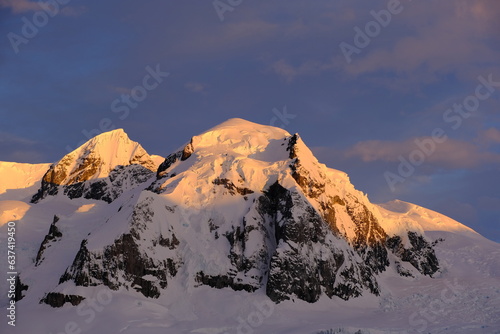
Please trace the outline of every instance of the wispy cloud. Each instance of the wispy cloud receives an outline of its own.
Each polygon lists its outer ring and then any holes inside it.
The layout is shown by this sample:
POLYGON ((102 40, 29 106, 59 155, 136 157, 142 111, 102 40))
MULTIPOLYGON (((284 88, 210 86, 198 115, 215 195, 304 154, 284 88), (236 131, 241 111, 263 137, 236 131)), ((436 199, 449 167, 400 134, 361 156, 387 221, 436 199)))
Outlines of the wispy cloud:
POLYGON ((480 132, 478 137, 476 141, 477 142, 482 145, 487 146, 500 144, 500 130, 499 130, 495 128, 490 128, 480 132))
POLYGON ((6 8, 10 8, 14 14, 33 11, 37 11, 42 9, 40 5, 36 2, 34 2, 27 0, 0 0, 0 7, 6 8))
POLYGON ((206 85, 199 82, 189 82, 185 84, 185 88, 193 92, 198 93, 205 93, 206 87, 206 85))
MULTIPOLYGON (((43 1, 39 1, 35 2, 27 0, 0 0, 0 8, 7 8, 11 9, 14 14, 18 14, 22 13, 33 12, 42 10, 44 5, 52 8, 50 4, 43 1)), ((84 6, 73 7, 67 6, 61 7, 63 6, 59 5, 60 9, 59 14, 66 16, 78 16, 86 12, 87 8, 84 6)))
MULTIPOLYGON (((486 164, 500 164, 500 154, 484 150, 478 146, 462 140, 448 139, 443 143, 435 144, 435 151, 427 156, 424 163, 440 168, 452 169, 473 168, 486 164)), ((358 158, 365 162, 373 162, 377 161, 392 162, 398 162, 401 156, 407 159, 412 152, 419 149, 415 141, 433 141, 428 137, 422 137, 418 138, 413 138, 402 142, 392 141, 372 140, 360 142, 344 152, 347 158, 358 158)))
POLYGON ((315 75, 319 74, 324 71, 328 70, 333 69, 333 65, 328 63, 322 63, 318 61, 307 61, 297 66, 290 65, 285 59, 281 59, 275 62, 270 66, 271 70, 280 76, 284 78, 287 83, 292 82, 296 77, 306 75, 315 75))
MULTIPOLYGON (((391 23, 381 35, 385 40, 370 46, 348 66, 342 56, 336 57, 336 65, 353 75, 358 75, 384 71, 388 71, 400 76, 404 76, 408 80, 412 80, 411 74, 426 73, 427 77, 432 78, 436 74, 444 74, 453 73, 457 76, 466 75, 474 68, 495 62, 500 58, 500 52, 488 41, 498 40, 496 33, 500 27, 496 18, 500 13, 500 5, 499 1, 483 0, 476 1, 459 1, 435 3, 431 6, 422 2, 412 2, 402 14, 400 21, 391 23), (397 28, 401 29, 404 33, 394 34, 397 28)), ((421 82, 421 74, 416 81, 421 82)))

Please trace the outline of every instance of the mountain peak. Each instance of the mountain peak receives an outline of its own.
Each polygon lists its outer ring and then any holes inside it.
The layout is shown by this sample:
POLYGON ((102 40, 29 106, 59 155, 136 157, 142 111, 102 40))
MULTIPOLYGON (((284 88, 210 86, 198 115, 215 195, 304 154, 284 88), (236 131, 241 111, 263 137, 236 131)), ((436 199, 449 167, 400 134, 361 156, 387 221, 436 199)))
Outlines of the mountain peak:
MULTIPOLYGON (((51 166, 42 179, 42 186, 32 201, 36 202, 48 195, 56 195, 60 186, 64 187, 64 192, 72 197, 86 196, 90 198, 101 199, 104 189, 107 185, 105 180, 113 176, 109 181, 120 179, 118 174, 128 180, 128 176, 122 169, 129 166, 137 166, 142 171, 136 171, 130 177, 141 175, 140 179, 141 183, 146 176, 156 170, 156 164, 140 144, 131 140, 123 129, 117 129, 96 136, 65 156, 58 162, 51 166), (100 193, 98 195, 96 186, 92 186, 92 182, 98 184, 100 193), (85 185, 88 180, 91 184, 85 185)), ((112 200, 108 195, 105 200, 112 200)))
POLYGON ((123 128, 116 128, 118 129, 111 130, 100 134, 91 139, 92 140, 101 140, 101 141, 106 139, 110 140, 114 138, 119 138, 126 139, 130 140, 127 133, 125 132, 123 128))
POLYGON ((243 130, 257 131, 260 129, 265 129, 269 130, 273 129, 275 132, 279 132, 282 134, 289 136, 290 134, 285 130, 269 125, 265 125, 257 123, 252 122, 241 118, 231 118, 221 123, 206 131, 207 132, 224 129, 231 128, 239 128, 243 130))
MULTIPOLYGON (((92 164, 94 172, 89 175, 92 178, 99 178, 106 177, 112 169, 118 166, 125 166, 133 164, 139 164, 151 170, 157 168, 149 155, 140 144, 130 139, 122 128, 102 133, 88 141, 78 148, 61 159, 56 165, 64 164, 68 167, 68 176, 74 172, 82 169, 82 165, 92 164)), ((76 182, 82 181, 77 178, 76 182)))
POLYGON ((129 138, 127 134, 122 128, 117 129, 102 133, 90 139, 82 145, 73 151, 68 154, 71 155, 80 155, 86 151, 91 151, 102 150, 106 148, 106 146, 117 146, 128 145, 132 143, 139 144, 134 142, 129 138))
POLYGON ((204 156, 222 153, 237 156, 248 156, 265 150, 273 141, 281 140, 291 136, 288 132, 280 128, 255 123, 239 118, 232 118, 196 136, 192 137, 190 144, 195 152, 200 156, 204 156))

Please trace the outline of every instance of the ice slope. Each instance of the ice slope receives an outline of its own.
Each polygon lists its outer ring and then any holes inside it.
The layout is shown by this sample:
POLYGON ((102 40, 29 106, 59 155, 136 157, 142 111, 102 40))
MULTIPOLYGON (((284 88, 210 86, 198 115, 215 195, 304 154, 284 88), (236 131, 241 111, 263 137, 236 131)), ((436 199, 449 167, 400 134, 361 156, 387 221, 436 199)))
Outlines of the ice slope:
POLYGON ((0 226, 5 224, 10 221, 20 220, 30 208, 30 205, 24 202, 20 201, 15 201, 5 200, 0 202, 0 226))
POLYGON ((51 164, 33 164, 9 162, 4 162, 0 161, 0 200, 6 199, 11 200, 24 200, 29 197, 30 198, 39 186, 42 178, 49 168, 51 164))
POLYGON ((50 164, 32 164, 9 162, 0 162, 0 226, 12 220, 18 220, 22 218, 30 208, 28 202, 33 194, 40 185, 41 179, 50 166, 50 164))
POLYGON ((9 189, 17 189, 28 188, 39 182, 44 173, 48 170, 51 164, 34 164, 10 162, 0 162, 0 194, 4 194, 9 189))
POLYGON ((454 233, 465 234, 474 237, 479 237, 480 235, 472 229, 444 215, 417 205, 398 200, 395 200, 384 204, 380 204, 383 217, 387 221, 398 220, 419 225, 425 231, 442 231, 454 233))

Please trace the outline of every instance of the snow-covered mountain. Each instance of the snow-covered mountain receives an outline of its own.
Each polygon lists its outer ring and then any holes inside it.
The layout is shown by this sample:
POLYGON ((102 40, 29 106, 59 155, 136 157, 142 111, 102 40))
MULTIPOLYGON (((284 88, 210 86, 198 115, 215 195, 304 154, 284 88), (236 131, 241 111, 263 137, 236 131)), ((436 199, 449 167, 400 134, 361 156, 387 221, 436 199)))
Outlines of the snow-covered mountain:
POLYGON ((32 197, 32 203, 36 203, 50 195, 56 195, 61 191, 70 198, 82 198, 103 200, 109 203, 126 191, 133 188, 149 179, 157 167, 149 154, 138 143, 131 141, 122 129, 119 129, 99 135, 65 156, 58 162, 52 165, 42 178, 40 190, 32 197))
MULTIPOLYGON (((500 322, 494 306, 499 306, 499 247, 458 222, 432 211, 398 200, 379 206, 371 203, 366 195, 356 190, 345 173, 320 164, 298 134, 292 135, 282 129, 260 125, 239 119, 231 119, 191 139, 177 151, 167 156, 161 164, 121 130, 101 134, 53 164, 24 169, 27 183, 11 183, 0 204, 17 214, 19 288, 17 294, 19 308, 41 315, 81 313, 85 311, 91 301, 115 305, 114 311, 105 313, 115 322, 108 323, 103 319, 95 321, 96 313, 78 325, 85 331, 110 331, 160 333, 160 328, 169 327, 172 332, 220 333, 242 331, 243 325, 223 326, 233 314, 256 306, 270 326, 246 324, 246 330, 282 333, 312 333, 336 328, 346 323, 364 328, 396 328, 400 330, 438 328, 429 316, 411 313, 420 302, 424 309, 450 280, 473 285, 481 296, 489 296, 478 303, 488 310, 479 322, 487 331, 500 322), (387 318, 396 312, 409 320, 402 325, 396 321, 390 326, 368 319, 387 318), (321 321, 302 328, 293 316, 304 312, 321 321), (24 188, 32 190, 31 197, 9 199, 8 194, 24 188), (328 323, 328 314, 333 310, 342 316, 342 321, 328 323), (141 320, 130 324, 127 317, 136 313, 141 320), (365 314, 365 320, 351 318, 349 314, 365 314), (292 315, 290 322, 284 320, 285 315, 292 315), (220 322, 212 318, 218 311, 220 322)), ((41 332, 61 330, 56 324, 48 324, 41 332)), ((41 329, 20 323, 22 329, 35 333, 41 329)), ((459 302, 469 302, 468 296, 459 302)))

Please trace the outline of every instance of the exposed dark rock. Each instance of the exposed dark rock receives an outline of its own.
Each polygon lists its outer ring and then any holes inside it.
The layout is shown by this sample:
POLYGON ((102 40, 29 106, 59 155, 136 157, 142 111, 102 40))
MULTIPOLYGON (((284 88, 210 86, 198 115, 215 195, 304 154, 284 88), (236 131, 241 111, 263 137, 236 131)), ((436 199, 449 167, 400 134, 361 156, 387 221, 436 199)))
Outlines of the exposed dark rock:
POLYGON ((51 292, 47 294, 40 300, 40 303, 44 303, 49 305, 55 308, 59 308, 63 306, 64 306, 65 303, 69 303, 74 306, 76 306, 80 304, 85 298, 81 296, 75 295, 66 295, 61 293, 51 292))
POLYGON ((194 151, 193 140, 191 137, 191 141, 183 148, 183 150, 173 153, 166 157, 165 161, 161 163, 157 171, 157 179, 161 178, 166 175, 166 171, 176 162, 180 160, 180 161, 184 161, 188 159, 192 154, 194 151))
POLYGON ((46 248, 50 247, 50 243, 58 241, 63 236, 56 225, 56 224, 59 220, 59 217, 55 215, 52 223, 50 226, 48 234, 45 237, 41 244, 36 258, 35 265, 36 266, 40 265, 43 260, 43 254, 46 248))
POLYGON ((106 247, 102 253, 93 253, 89 252, 84 242, 82 245, 72 265, 60 279, 60 283, 69 280, 73 280, 77 286, 96 286, 102 284, 113 290, 117 290, 121 286, 120 277, 125 279, 129 283, 126 287, 135 289, 147 297, 157 298, 160 295, 158 287, 167 288, 167 274, 176 270, 176 266, 171 262, 164 261, 157 263, 140 252, 134 238, 129 234, 124 234, 113 245, 106 247), (152 275, 158 283, 159 287, 152 282, 142 277, 152 275))
POLYGON ((164 237, 160 236, 159 244, 162 246, 167 247, 172 250, 176 248, 180 243, 180 242, 175 235, 175 234, 172 233, 172 238, 162 238, 164 237))
POLYGON ((239 187, 237 186, 228 179, 224 178, 216 178, 213 182, 213 184, 217 185, 221 185, 225 187, 224 188, 228 189, 230 194, 234 195, 237 193, 241 195, 246 195, 254 193, 254 191, 250 189, 246 188, 239 187))
POLYGON ((294 159, 298 157, 298 149, 296 146, 297 142, 300 138, 300 137, 296 132, 290 139, 287 147, 287 151, 289 151, 289 157, 290 159, 294 159))
MULTIPOLYGON (((35 195, 31 198, 31 203, 38 203, 42 199, 48 196, 54 196, 58 194, 59 188, 59 184, 55 183, 58 178, 57 173, 55 169, 56 164, 53 164, 45 174, 42 179, 40 188, 35 195)), ((61 171, 61 180, 64 180, 65 176, 66 176, 64 171, 61 171)))
POLYGON ((412 248, 404 248, 402 240, 400 236, 394 236, 388 239, 386 243, 387 247, 397 256, 403 261, 408 262, 420 272, 424 275, 431 276, 439 270, 439 263, 431 244, 427 242, 423 236, 411 231, 407 233, 412 248))
POLYGON ((16 302, 19 301, 24 298, 24 296, 23 291, 27 291, 29 288, 29 286, 22 283, 18 274, 16 277, 15 294, 14 299, 16 302))
POLYGON ((364 205, 356 201, 353 205, 346 204, 347 212, 356 226, 356 236, 353 242, 353 245, 355 249, 369 267, 376 273, 383 272, 390 264, 386 247, 385 246, 387 235, 376 219, 371 211, 364 205))
POLYGON ((337 225, 335 203, 332 199, 329 203, 320 202, 322 213, 323 219, 329 224, 330 228, 333 232, 335 235, 339 236, 341 235, 337 225))
POLYGON ((396 268, 396 270, 399 275, 405 277, 414 277, 414 275, 408 270, 403 267, 399 261, 397 261, 395 262, 396 268))
POLYGON ((292 172, 292 176, 308 197, 312 198, 316 198, 325 192, 325 182, 317 182, 312 179, 309 172, 302 166, 299 158, 296 158, 290 166, 292 172))
MULTIPOLYGON (((356 236, 353 245, 355 249, 360 255, 368 266, 376 273, 382 272, 390 264, 385 246, 385 242, 387 235, 376 219, 366 206, 360 203, 355 199, 351 199, 349 204, 338 196, 329 199, 326 203, 318 198, 325 192, 325 184, 320 181, 316 181, 310 177, 310 173, 302 166, 297 156, 291 166, 292 176, 304 192, 309 198, 319 199, 322 211, 322 217, 328 224, 333 232, 336 236, 345 238, 345 236, 341 236, 336 220, 336 212, 335 205, 339 205, 345 207, 348 214, 356 226, 356 236)), ((291 153, 290 158, 296 155, 295 145, 298 138, 294 136, 290 141, 289 149, 291 153)))
POLYGON ((191 138, 190 143, 187 144, 182 151, 181 160, 181 161, 185 161, 186 160, 191 156, 194 151, 193 140, 193 138, 191 138))
POLYGON ((335 195, 332 201, 334 205, 335 204, 338 204, 342 206, 345 206, 346 204, 344 200, 342 199, 337 195, 335 195))
POLYGON ((371 211, 363 204, 357 202, 352 205, 346 205, 347 212, 356 226, 356 237, 354 241, 355 247, 360 247, 364 245, 378 245, 381 241, 383 242, 387 239, 387 235, 376 219, 371 211))
POLYGON ((228 275, 218 275, 210 276, 212 275, 207 275, 200 271, 197 274, 195 278, 196 282, 215 288, 220 289, 229 287, 236 291, 243 291, 251 292, 256 291, 259 287, 254 286, 249 284, 245 284, 236 282, 234 276, 232 277, 228 275))
POLYGON ((59 171, 63 175, 58 175, 55 169, 49 170, 42 180, 42 185, 38 192, 33 197, 31 202, 36 203, 48 196, 52 196, 62 192, 71 199, 83 197, 89 199, 101 200, 110 203, 120 196, 123 192, 125 187, 134 187, 150 179, 155 173, 140 164, 126 166, 117 166, 110 172, 107 178, 95 180, 89 180, 84 178, 94 175, 95 171, 94 169, 91 174, 83 171, 71 180, 63 184, 57 183, 64 179, 65 171, 59 171))
POLYGON ((386 270, 386 269, 390 264, 388 257, 388 253, 387 250, 382 242, 374 244, 368 246, 361 246, 356 248, 357 253, 361 256, 367 266, 372 269, 374 273, 380 273, 386 270))
POLYGON ((436 239, 436 240, 432 242, 431 246, 433 246, 433 247, 440 243, 445 241, 445 239, 443 238, 440 238, 436 239))
MULTIPOLYGON (((113 290, 118 290, 120 286, 124 286, 128 289, 134 289, 147 297, 156 298, 160 296, 160 290, 167 288, 168 278, 175 276, 181 263, 178 259, 168 258, 161 260, 156 260, 148 256, 147 252, 139 246, 139 241, 143 240, 142 233, 147 230, 147 226, 152 222, 154 213, 150 207, 151 197, 137 204, 132 215, 130 233, 121 235, 112 245, 107 246, 101 251, 88 251, 87 242, 84 240, 72 264, 60 278, 60 283, 71 280, 78 286, 91 286, 104 285, 113 290)), ((162 247, 167 247, 172 250, 176 249, 180 242, 172 231, 170 235, 166 238, 160 235, 156 241, 150 240, 152 247, 157 243, 162 247)))
POLYGON ((297 194, 292 193, 275 182, 260 200, 259 210, 270 218, 275 227, 276 249, 271 258, 266 293, 273 301, 278 302, 289 299, 293 296, 311 303, 318 300, 323 290, 330 298, 336 296, 346 299, 360 295, 363 290, 368 289, 373 293, 378 294, 378 285, 371 269, 362 262, 353 261, 354 254, 348 255, 352 267, 342 269, 346 260, 344 251, 337 249, 335 245, 339 240, 321 216, 297 194), (303 212, 298 218, 294 218, 294 209, 303 212))
POLYGON ((165 160, 160 165, 157 171, 157 177, 158 179, 164 176, 165 176, 165 171, 166 171, 177 161, 181 159, 182 155, 182 151, 180 151, 171 154, 167 156, 165 160))
POLYGON ((31 202, 36 203, 48 196, 56 195, 59 191, 59 187, 65 185, 70 185, 86 181, 97 172, 102 163, 100 158, 91 156, 91 151, 86 151, 79 159, 77 165, 73 170, 69 171, 69 167, 73 164, 75 158, 71 155, 67 155, 56 164, 51 165, 51 166, 42 179, 41 187, 37 193, 33 197, 31 202), (67 181, 68 172, 71 172, 71 177, 67 181))

